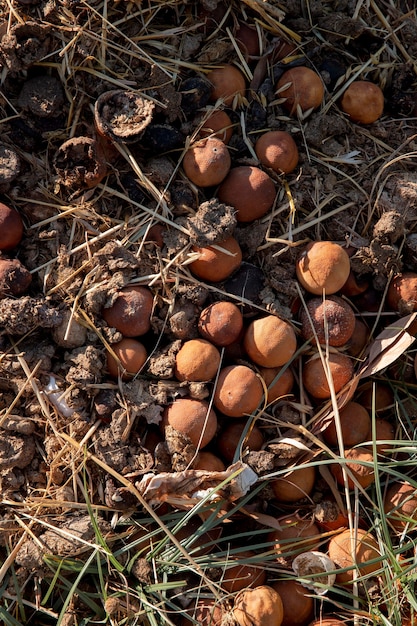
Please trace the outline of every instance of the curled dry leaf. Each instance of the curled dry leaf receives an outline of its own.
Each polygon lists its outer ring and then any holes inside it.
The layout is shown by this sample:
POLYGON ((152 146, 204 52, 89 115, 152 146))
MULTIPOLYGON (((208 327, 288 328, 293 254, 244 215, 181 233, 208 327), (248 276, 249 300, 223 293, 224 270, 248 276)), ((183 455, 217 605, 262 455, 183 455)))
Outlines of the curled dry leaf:
POLYGON ((162 472, 157 475, 147 474, 135 485, 147 502, 152 505, 167 502, 181 509, 191 508, 208 495, 212 500, 225 499, 229 501, 235 501, 245 495, 258 478, 257 474, 247 465, 241 462, 237 462, 223 471, 208 472, 204 470, 187 470, 172 473, 162 472), (225 481, 228 481, 220 489, 219 485, 225 481))

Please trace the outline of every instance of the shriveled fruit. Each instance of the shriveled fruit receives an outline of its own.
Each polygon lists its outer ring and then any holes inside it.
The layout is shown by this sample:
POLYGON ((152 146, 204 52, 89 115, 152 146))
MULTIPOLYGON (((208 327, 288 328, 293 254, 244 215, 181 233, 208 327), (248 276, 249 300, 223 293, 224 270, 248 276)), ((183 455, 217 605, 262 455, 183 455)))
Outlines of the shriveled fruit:
POLYGON ((286 131, 276 130, 278 131, 269 131, 262 134, 256 142, 255 147, 255 151, 262 165, 270 168, 276 172, 286 174, 290 173, 297 167, 299 159, 299 154, 297 146, 292 136, 286 131))
POLYGON ((345 113, 354 121, 363 124, 370 124, 376 121, 381 117, 384 107, 384 94, 379 86, 371 82, 363 80, 356 80, 351 83, 345 91, 341 99, 340 104, 341 109, 345 113))
POLYGON ((354 370, 352 361, 349 356, 342 353, 331 352, 328 356, 324 355, 326 366, 326 370, 323 364, 321 357, 319 355, 315 355, 306 362, 303 367, 303 383, 307 391, 313 398, 320 399, 326 399, 331 397, 330 385, 332 384, 336 393, 342 389, 352 378, 354 370))
POLYGON ((355 327, 355 317, 353 309, 348 302, 337 296, 332 295, 323 299, 318 297, 312 298, 307 302, 305 310, 303 307, 300 315, 301 329, 302 337, 306 340, 318 341, 321 344, 327 344, 334 347, 340 347, 347 343, 352 337, 355 327))
POLYGON ((314 602, 312 597, 308 595, 309 592, 296 580, 288 578, 271 583, 272 588, 279 593, 283 604, 283 615, 282 626, 306 626, 313 617, 314 613, 314 602))
POLYGON ((319 546, 319 539, 320 531, 317 525, 312 521, 302 519, 295 515, 288 515, 287 517, 278 519, 280 529, 273 530, 268 535, 268 540, 274 543, 274 548, 278 561, 284 565, 290 565, 296 555, 309 550, 316 550, 319 546))
POLYGON ((162 420, 162 429, 168 425, 172 426, 174 429, 188 437, 193 445, 198 449, 203 448, 211 441, 215 434, 217 429, 217 417, 215 413, 204 400, 198 400, 191 398, 179 398, 173 402, 170 406, 165 409, 162 420))
POLYGON ((281 626, 283 618, 283 606, 280 594, 270 586, 266 585, 262 585, 253 589, 245 589, 236 596, 233 611, 233 616, 240 626, 281 626))
POLYGON ((220 282, 229 276, 240 266, 242 259, 242 251, 237 241, 234 237, 230 237, 216 245, 216 247, 210 246, 203 248, 199 248, 195 246, 192 248, 193 252, 198 252, 200 256, 189 265, 190 271, 199 278, 211 282, 220 282))
POLYGON ((315 469, 313 466, 308 465, 304 465, 299 468, 293 470, 285 476, 274 479, 270 483, 276 499, 280 502, 295 502, 301 499, 308 497, 313 490, 316 476, 315 469))
POLYGON ((344 485, 344 476, 343 467, 348 468, 347 479, 349 488, 353 489, 354 485, 358 484, 365 489, 371 485, 375 479, 372 453, 369 449, 361 447, 346 449, 345 456, 346 461, 343 464, 335 463, 331 465, 331 471, 338 483, 342 486, 344 485))
POLYGON ((229 152, 224 142, 217 138, 213 137, 207 137, 192 144, 185 154, 183 161, 183 168, 186 175, 192 183, 201 187, 208 187, 217 185, 223 181, 229 171, 231 164, 231 160, 229 152))
POLYGON ((255 364, 265 367, 276 367, 284 365, 291 359, 295 352, 297 347, 296 336, 293 328, 289 322, 281 319, 274 315, 270 315, 254 320, 249 326, 244 337, 244 347, 248 355, 255 364))
POLYGON ((417 488, 413 487, 410 483, 404 481, 390 485, 387 490, 384 500, 384 511, 390 524, 396 529, 400 531, 406 528, 408 531, 417 529, 417 488))
POLYGON ((226 64, 220 68, 216 68, 207 73, 207 79, 212 85, 212 90, 210 98, 211 101, 215 101, 221 98, 226 106, 230 106, 236 96, 243 96, 246 88, 246 82, 243 73, 236 67, 230 64, 226 64))
POLYGON ((250 550, 240 551, 236 558, 230 558, 226 567, 222 575, 221 584, 224 590, 230 593, 234 593, 248 587, 257 587, 264 584, 266 580, 266 574, 261 558, 257 564, 253 558, 256 557, 256 553, 250 550), (251 562, 244 563, 249 558, 251 562), (236 564, 232 563, 237 560, 236 564))
POLYGON ((225 367, 221 370, 218 378, 214 395, 214 406, 222 413, 230 417, 242 417, 246 415, 250 415, 259 405, 263 396, 263 387, 259 377, 252 369, 244 365, 233 365, 225 367))
POLYGON ((346 569, 346 571, 338 572, 336 580, 339 583, 350 583, 353 579, 353 571, 357 567, 359 576, 366 576, 372 574, 381 568, 381 562, 369 562, 380 557, 380 553, 378 543, 375 537, 370 532, 360 529, 347 529, 338 534, 331 537, 328 548, 328 552, 329 556, 340 570, 346 569))
POLYGON ((311 69, 303 66, 299 66, 290 69, 285 72, 278 81, 276 85, 276 90, 278 98, 285 98, 283 105, 291 115, 297 115, 298 106, 303 112, 319 107, 323 100, 324 94, 324 86, 322 80, 318 74, 311 69))
POLYGON ((176 355, 175 370, 175 375, 178 380, 183 381, 199 382, 208 381, 214 378, 220 366, 220 354, 218 349, 211 343, 204 339, 197 338, 186 341, 176 355))
MULTIPOLYGON (((339 412, 340 424, 342 439, 345 446, 355 446, 365 441, 370 436, 371 428, 371 420, 368 411, 359 403, 352 401, 346 404, 339 412)), ((338 442, 336 423, 336 416, 322 434, 327 444, 331 446, 336 446, 338 442)))
POLYGON ((109 350, 107 354, 107 368, 111 376, 116 378, 120 375, 122 379, 127 380, 140 372, 146 361, 147 357, 147 353, 146 349, 142 343, 132 338, 124 338, 119 342, 110 346, 115 357, 109 350))
POLYGON ((201 335, 207 340, 219 346, 225 346, 229 345, 238 339, 241 333, 243 326, 243 317, 241 311, 235 304, 225 301, 213 302, 201 312, 198 323, 198 329, 201 335))
POLYGON ((330 295, 335 293, 342 288, 349 276, 350 270, 350 260, 346 251, 338 244, 328 241, 316 241, 308 244, 298 259, 296 265, 296 271, 297 277, 301 285, 309 292, 316 295, 330 295))
POLYGON ((102 310, 102 316, 109 326, 113 327, 120 331, 126 337, 134 337, 146 334, 151 329, 151 317, 153 306, 153 295, 149 288, 142 286, 135 286, 131 285, 122 289, 113 304, 109 307, 102 310))
POLYGON ((269 175, 258 167, 243 165, 231 168, 227 176, 221 184, 218 190, 218 197, 221 202, 227 205, 234 207, 236 211, 236 218, 238 222, 250 222, 260 218, 270 210, 275 200, 276 194, 275 184, 269 175))

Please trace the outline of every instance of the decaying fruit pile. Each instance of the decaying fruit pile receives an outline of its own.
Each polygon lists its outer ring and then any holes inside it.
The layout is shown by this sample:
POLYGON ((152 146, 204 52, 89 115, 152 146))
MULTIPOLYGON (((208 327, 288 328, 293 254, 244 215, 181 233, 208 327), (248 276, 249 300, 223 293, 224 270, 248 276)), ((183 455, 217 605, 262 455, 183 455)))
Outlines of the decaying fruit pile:
POLYGON ((417 307, 417 83, 417 16, 412 1, 222 1, 87 2, 83 0, 2 0, 0 42, 1 88, 0 195, 0 622, 7 624, 90 624, 289 626, 356 624, 408 625, 417 623, 414 589, 417 527, 415 318, 417 307))

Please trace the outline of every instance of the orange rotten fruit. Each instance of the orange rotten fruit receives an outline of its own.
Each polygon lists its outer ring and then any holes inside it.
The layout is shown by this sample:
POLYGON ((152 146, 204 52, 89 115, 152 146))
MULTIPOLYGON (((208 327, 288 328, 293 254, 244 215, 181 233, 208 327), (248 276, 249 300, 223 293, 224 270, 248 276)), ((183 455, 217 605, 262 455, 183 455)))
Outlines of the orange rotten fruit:
POLYGON ((378 120, 382 115, 384 107, 384 94, 379 86, 371 82, 363 80, 352 81, 345 91, 340 101, 340 106, 343 112, 347 114, 353 121, 363 124, 370 124, 378 120))
POLYGON ((222 67, 211 70, 207 75, 207 79, 213 86, 210 98, 211 101, 215 101, 221 98, 226 106, 230 106, 237 95, 243 96, 246 88, 246 81, 242 72, 236 67, 230 64, 227 64, 222 67))
POLYGON ((260 368, 260 374, 264 381, 267 388, 267 401, 270 403, 281 397, 290 393, 294 384, 294 376, 290 368, 283 369, 282 367, 278 367, 274 368, 260 368))
POLYGON ((248 550, 239 552, 236 558, 230 558, 222 576, 221 583, 222 588, 230 593, 234 593, 248 587, 256 587, 265 583, 266 579, 266 572, 261 558, 258 564, 254 561, 250 563, 245 563, 240 561, 257 556, 255 552, 248 550), (235 560, 237 564, 232 564, 235 560))
POLYGON ((304 66, 299 66, 290 69, 285 72, 278 81, 276 85, 276 93, 279 98, 285 98, 283 105, 291 115, 297 115, 297 110, 299 106, 302 112, 317 108, 321 105, 324 97, 324 87, 322 79, 316 72, 309 68, 304 66))
POLYGON ((306 626, 313 617, 314 613, 314 603, 313 599, 299 582, 293 579, 288 578, 271 583, 273 589, 278 592, 281 598, 283 606, 283 615, 282 626, 306 626))
POLYGON ((281 319, 274 315, 269 315, 258 319, 251 322, 244 336, 244 347, 251 360, 258 365, 269 368, 281 366, 287 363, 295 353, 297 346, 295 331, 289 322, 281 319))
POLYGON ((164 411, 161 425, 163 429, 168 425, 189 438, 191 442, 197 449, 204 448, 213 438, 217 429, 217 417, 215 413, 204 400, 198 400, 190 398, 181 398, 176 400, 169 406, 164 411))
POLYGON ((214 395, 214 405, 221 413, 230 417, 242 417, 246 415, 250 415, 260 405, 263 395, 263 387, 259 377, 252 369, 244 365, 232 365, 224 367, 221 371, 218 378, 214 395))
POLYGON ((127 380, 138 374, 144 365, 147 359, 147 350, 141 342, 131 338, 124 338, 119 342, 110 346, 115 356, 109 351, 107 353, 107 368, 111 376, 116 378, 120 375, 123 380, 127 380))
POLYGON ((337 463, 331 464, 331 472, 336 479, 339 485, 344 486, 344 478, 343 467, 348 468, 347 480, 349 488, 352 489, 357 482, 361 487, 365 489, 371 485, 375 479, 373 460, 373 455, 370 449, 362 447, 358 447, 345 450, 345 456, 346 462, 342 464, 337 463))
MULTIPOLYGON (((371 430, 371 419, 369 414, 365 407, 355 401, 349 401, 339 412, 341 431, 343 442, 345 446, 355 446, 365 441, 370 436, 371 430)), ((336 424, 336 418, 333 418, 329 425, 323 433, 323 436, 327 444, 335 447, 338 443, 336 424)))
POLYGON ((192 250, 199 253, 199 258, 189 264, 190 271, 199 278, 211 282, 219 282, 230 276, 240 265, 242 261, 242 251, 237 241, 234 237, 230 237, 214 246, 209 246, 204 248, 200 248, 193 246, 192 250))
POLYGON ((213 302, 201 312, 198 323, 198 329, 203 338, 213 343, 218 346, 226 346, 231 344, 239 338, 243 327, 243 317, 241 311, 235 304, 225 301, 213 302))
POLYGON ((299 159, 299 154, 297 146, 292 136, 286 131, 276 130, 278 131, 269 131, 261 135, 255 145, 255 152, 262 165, 271 169, 278 173, 282 173, 286 174, 290 173, 297 167, 299 159))
MULTIPOLYGON (((222 458, 228 463, 232 462, 244 430, 246 423, 239 422, 228 423, 220 432, 216 441, 217 450, 222 458)), ((253 426, 245 440, 244 449, 247 448, 251 451, 257 451, 261 449, 264 442, 262 432, 257 426, 253 426)))
POLYGON ((119 292, 117 298, 111 306, 102 310, 102 317, 110 327, 114 327, 126 337, 134 337, 146 334, 151 329, 151 316, 153 308, 153 294, 147 287, 130 285, 124 288, 119 292))
POLYGON ((192 183, 203 188, 217 185, 222 182, 227 175, 231 165, 231 158, 228 149, 223 141, 215 137, 207 137, 192 144, 185 154, 182 163, 184 171, 186 175, 192 183))
POLYGON ((316 241, 308 244, 299 257, 296 264, 296 275, 302 287, 312 294, 323 296, 323 292, 327 295, 333 294, 343 287, 350 274, 350 260, 346 251, 338 244, 328 241, 316 241))
POLYGON ((289 515, 284 518, 278 518, 280 529, 273 530, 268 535, 268 540, 274 543, 273 548, 279 562, 290 566, 293 559, 297 554, 308 551, 318 549, 320 531, 317 525, 313 522, 308 520, 304 520, 295 515, 289 515))
POLYGON ((204 339, 197 338, 186 341, 176 355, 175 370, 175 375, 178 380, 183 381, 201 382, 213 379, 219 369, 220 363, 220 354, 217 348, 211 343, 204 339))
POLYGON ((316 399, 327 399, 331 397, 331 383, 336 394, 352 379, 354 371, 353 362, 350 357, 342 353, 334 352, 330 352, 328 356, 323 355, 326 365, 326 370, 319 354, 314 355, 304 364, 302 375, 304 387, 311 396, 316 399))
POLYGON ((371 562, 375 559, 381 558, 378 543, 375 537, 369 532, 363 529, 357 529, 347 529, 338 534, 331 537, 328 548, 328 555, 334 562, 338 568, 342 570, 346 568, 346 570, 337 574, 337 582, 343 584, 352 582, 354 577, 353 573, 356 567, 360 576, 366 576, 375 572, 381 568, 381 561, 371 562))
POLYGON ((390 485, 387 490, 384 500, 384 510, 388 521, 396 530, 401 531, 407 527, 408 531, 417 529, 417 488, 413 487, 410 483, 404 481, 390 485))
POLYGON ((240 626, 281 626, 283 618, 283 604, 279 593, 269 585, 263 585, 250 589, 245 589, 238 594, 235 599, 233 611, 233 617, 240 626))
POLYGON ((206 118, 199 132, 199 137, 205 137, 212 136, 222 141, 226 144, 228 144, 233 134, 233 124, 231 118, 224 110, 216 109, 211 112, 206 118))
POLYGON ((304 465, 291 471, 285 476, 274 479, 270 484, 276 499, 280 502, 286 502, 291 503, 307 497, 312 493, 314 487, 316 476, 315 467, 308 465, 304 465))

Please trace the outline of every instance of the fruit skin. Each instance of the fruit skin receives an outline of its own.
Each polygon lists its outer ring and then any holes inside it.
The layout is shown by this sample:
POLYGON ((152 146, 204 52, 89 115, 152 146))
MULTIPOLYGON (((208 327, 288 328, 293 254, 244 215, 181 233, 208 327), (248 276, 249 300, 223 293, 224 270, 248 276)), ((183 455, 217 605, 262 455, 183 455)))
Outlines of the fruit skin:
POLYGON ((248 223, 260 218, 270 210, 275 200, 276 194, 275 184, 269 175, 258 167, 244 165, 231 168, 225 179, 220 186, 217 193, 219 200, 223 203, 235 208, 237 221, 241 223, 248 223))
POLYGON ((184 171, 186 175, 192 183, 203 188, 217 185, 221 183, 227 175, 231 166, 231 158, 228 150, 224 142, 215 137, 207 137, 192 144, 185 154, 182 163, 184 171))
POLYGON ((346 622, 336 618, 328 617, 326 618, 318 619, 313 621, 308 624, 308 626, 345 626, 346 622))
POLYGON ((260 374, 264 381, 267 388, 267 402, 270 403, 281 397, 290 393, 294 384, 294 376, 291 370, 287 368, 281 373, 282 367, 277 367, 275 368, 260 368, 260 374), (273 382, 278 375, 280 374, 276 381, 273 382))
POLYGON ((102 317, 110 327, 114 327, 126 337, 134 337, 146 334, 151 329, 151 317, 153 306, 153 294, 147 287, 139 286, 129 286, 122 289, 111 307, 102 309, 102 317))
POLYGON ((260 136, 255 145, 255 151, 262 165, 270 168, 276 172, 286 174, 290 173, 297 167, 299 159, 299 154, 297 146, 293 138, 288 132, 279 130, 275 131, 268 131, 260 136))
POLYGON ((323 296, 323 290, 327 296, 335 293, 342 288, 348 278, 350 271, 350 260, 348 255, 344 249, 338 244, 328 241, 316 241, 308 244, 297 261, 296 266, 296 271, 297 279, 305 290, 313 294, 323 296))
POLYGON ((220 366, 220 354, 217 348, 212 344, 204 339, 197 338, 186 341, 176 355, 175 372, 176 378, 180 381, 184 381, 201 382, 208 381, 214 378, 220 366))
POLYGON ((306 626, 314 615, 314 602, 312 597, 308 596, 304 587, 297 581, 293 579, 284 579, 271 583, 272 588, 279 593, 283 604, 283 615, 282 626, 306 626))
POLYGON ((237 94, 243 96, 246 88, 246 84, 245 77, 237 67, 227 64, 222 67, 213 69, 205 76, 213 86, 210 99, 213 102, 221 98, 226 106, 230 106, 237 94))
POLYGON ((217 244, 218 249, 211 246, 200 248, 193 246, 192 251, 200 253, 200 257, 196 260, 189 264, 189 268, 192 273, 199 278, 211 282, 220 282, 228 277, 240 266, 242 259, 242 251, 237 241, 233 236, 217 244), (226 251, 225 253, 221 249, 226 251))
MULTIPOLYGON (((355 479, 355 482, 347 475, 348 488, 353 489, 356 481, 363 488, 365 489, 371 485, 375 479, 373 466, 369 466, 370 463, 373 463, 373 457, 372 453, 369 449, 362 447, 358 447, 345 450, 346 466, 355 479), (362 462, 369 464, 367 465, 362 464, 362 462)), ((344 486, 343 465, 335 463, 331 465, 331 472, 336 479, 339 485, 344 486)))
POLYGON ((270 484, 274 493, 276 499, 280 502, 296 502, 301 499, 308 497, 313 490, 316 477, 316 472, 314 466, 304 465, 299 468, 294 470, 285 476, 272 480, 270 484))
MULTIPOLYGON (((359 528, 355 532, 348 529, 338 534, 331 537, 328 548, 328 555, 340 569, 354 566, 356 561, 359 571, 359 576, 369 575, 381 568, 381 562, 371 563, 367 563, 367 561, 380 557, 378 543, 372 534, 365 530, 359 528), (352 546, 354 546, 355 559, 352 558, 352 546)), ((353 579, 353 568, 344 572, 337 573, 336 581, 341 584, 350 583, 353 579)))
POLYGON ((164 411, 161 425, 163 429, 168 425, 172 426, 176 430, 189 438, 194 446, 198 449, 203 448, 211 441, 215 434, 217 429, 217 417, 214 411, 210 409, 208 403, 202 400, 197 400, 190 398, 181 398, 176 400, 168 407, 164 411))
MULTIPOLYGON (((339 415, 343 442, 345 446, 355 446, 367 440, 371 434, 371 420, 368 411, 360 404, 351 400, 339 411, 339 415)), ((327 444, 331 446, 336 446, 338 442, 335 419, 335 417, 323 433, 323 436, 327 444)))
MULTIPOLYGON (((314 398, 323 400, 331 397, 330 387, 322 361, 319 355, 315 355, 303 365, 303 383, 308 393, 314 398)), ((352 378, 354 371, 353 363, 349 356, 342 353, 330 352, 328 356, 324 356, 328 365, 335 392, 339 392, 352 378)))
POLYGON ((135 375, 141 370, 147 359, 147 353, 146 349, 141 342, 131 338, 124 338, 119 342, 111 346, 112 350, 118 358, 117 361, 109 351, 107 354, 107 368, 111 376, 116 379, 120 373, 123 380, 127 380, 135 375))
POLYGON ((383 113, 384 105, 384 95, 379 86, 368 81, 360 80, 353 82, 348 86, 343 95, 340 102, 340 106, 343 112, 347 114, 353 121, 363 124, 370 124, 378 120, 383 113))
POLYGON ((295 332, 291 324, 273 315, 269 315, 264 317, 253 320, 247 329, 244 338, 244 347, 248 355, 254 363, 263 367, 277 367, 286 364, 293 356, 297 348, 297 344, 295 332))
POLYGON ((295 515, 288 515, 286 518, 277 518, 281 528, 276 530, 271 531, 268 535, 268 540, 274 543, 274 550, 277 556, 278 561, 284 565, 290 566, 293 559, 297 554, 311 550, 316 550, 319 546, 319 539, 320 531, 317 525, 313 522, 302 519, 295 515))
POLYGON ((303 308, 300 315, 300 321, 302 326, 301 331, 302 337, 306 340, 316 341, 315 334, 320 344, 326 344, 327 340, 329 345, 335 347, 340 347, 347 343, 352 337, 355 327, 355 315, 350 305, 344 300, 337 296, 329 296, 325 299, 318 297, 312 298, 307 302, 306 309, 303 308))
POLYGON ((0 298, 18 296, 23 294, 29 287, 32 281, 32 275, 23 265, 18 259, 12 259, 0 258, 0 298))
POLYGON ((225 471, 226 467, 222 460, 211 452, 206 451, 199 452, 196 460, 193 465, 193 468, 197 470, 215 471, 218 472, 225 471))
POLYGON ((252 369, 244 365, 232 365, 224 368, 220 371, 214 395, 214 406, 222 413, 230 417, 242 417, 246 415, 250 415, 260 405, 263 395, 263 387, 259 378, 252 369))
POLYGON ((291 115, 297 115, 297 107, 299 106, 303 112, 319 107, 323 100, 324 94, 324 86, 322 80, 318 74, 309 68, 302 66, 298 66, 286 71, 277 82, 276 87, 277 92, 288 83, 292 83, 287 88, 277 94, 278 98, 286 98, 283 105, 291 115))
POLYGON ((261 558, 259 563, 242 563, 241 560, 256 556, 255 552, 247 550, 241 552, 234 558, 230 557, 227 567, 223 573, 221 581, 221 585, 226 592, 231 593, 235 593, 249 587, 254 588, 264 584, 266 580, 266 573, 261 558), (235 566, 230 564, 236 560, 235 566))
POLYGON ((201 312, 198 323, 198 329, 200 334, 207 340, 218 346, 225 346, 229 345, 238 339, 241 333, 243 326, 243 316, 239 309, 235 304, 225 301, 219 301, 211 304, 201 312))
POLYGON ((390 310, 398 312, 404 315, 417 310, 417 273, 411 272, 405 272, 402 274, 398 275, 393 278, 388 288, 387 295, 387 303, 390 310))
POLYGON ((281 626, 283 618, 283 606, 280 594, 267 584, 250 589, 246 589, 240 592, 235 599, 233 611, 233 617, 240 626, 281 626))
POLYGON ((211 112, 204 121, 203 125, 200 129, 198 137, 202 137, 212 136, 222 141, 227 145, 232 137, 233 131, 233 124, 231 119, 225 111, 220 109, 216 109, 211 112))
MULTIPOLYGON (((217 449, 221 457, 228 463, 232 462, 244 429, 247 424, 244 422, 233 422, 225 426, 220 432, 216 441, 217 449)), ((264 439, 261 431, 257 426, 253 426, 248 436, 245 441, 244 447, 252 451, 257 451, 261 449, 264 442, 264 439)))
POLYGON ((23 223, 20 214, 14 209, 0 202, 0 250, 3 251, 15 248, 21 241, 23 233, 23 223))
POLYGON ((396 530, 401 531, 407 527, 408 531, 417 530, 417 489, 407 482, 403 482, 391 484, 388 488, 384 500, 384 510, 388 521, 396 530))
MULTIPOLYGON (((221 606, 211 599, 199 599, 192 609, 187 609, 187 613, 201 626, 221 626, 222 621, 225 611, 221 606)), ((180 626, 190 626, 193 622, 185 616, 180 619, 180 626)))

